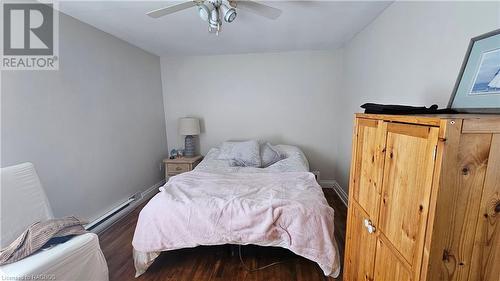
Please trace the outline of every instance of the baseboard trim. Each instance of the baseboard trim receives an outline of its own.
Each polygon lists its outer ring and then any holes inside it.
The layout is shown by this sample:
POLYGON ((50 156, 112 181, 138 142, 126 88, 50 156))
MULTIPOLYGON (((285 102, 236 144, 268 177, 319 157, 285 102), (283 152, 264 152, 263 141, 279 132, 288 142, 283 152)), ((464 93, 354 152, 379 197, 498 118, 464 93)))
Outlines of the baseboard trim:
POLYGON ((336 180, 321 180, 319 183, 322 188, 330 188, 334 190, 346 207, 347 205, 348 207, 348 196, 347 194, 342 188, 336 180))
POLYGON ((140 201, 139 199, 137 204, 140 204, 147 200, 148 200, 152 197, 157 193, 159 188, 164 185, 166 181, 164 180, 162 180, 141 193, 141 197, 140 201))
MULTIPOLYGON (((159 187, 165 184, 165 180, 161 180, 161 181, 141 192, 134 194, 131 198, 140 194, 140 197, 134 200, 128 204, 129 205, 111 216, 106 218, 105 221, 99 223, 96 227, 91 229, 91 232, 99 234, 101 233, 110 227, 115 223, 134 210, 138 206, 152 197, 158 192, 159 187)), ((96 222, 91 222, 92 225, 96 222)))

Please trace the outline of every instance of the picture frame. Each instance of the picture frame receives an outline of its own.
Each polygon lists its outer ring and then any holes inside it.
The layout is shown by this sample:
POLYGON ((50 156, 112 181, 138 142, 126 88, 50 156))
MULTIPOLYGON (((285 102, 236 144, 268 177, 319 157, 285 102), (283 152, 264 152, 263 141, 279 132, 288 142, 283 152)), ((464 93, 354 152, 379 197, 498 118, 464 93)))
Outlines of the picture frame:
POLYGON ((452 95, 448 104, 448 108, 458 112, 473 113, 500 113, 500 28, 482 35, 472 38, 470 42, 456 82, 453 91, 452 95))

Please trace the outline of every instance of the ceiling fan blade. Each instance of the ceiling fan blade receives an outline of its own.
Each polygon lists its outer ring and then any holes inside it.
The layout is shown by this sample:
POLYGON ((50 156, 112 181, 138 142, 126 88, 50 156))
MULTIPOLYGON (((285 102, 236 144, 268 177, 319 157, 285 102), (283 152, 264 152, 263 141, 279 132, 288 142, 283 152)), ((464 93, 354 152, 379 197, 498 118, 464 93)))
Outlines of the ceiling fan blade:
POLYGON ((236 4, 238 8, 249 11, 261 16, 274 20, 278 18, 282 13, 283 12, 279 9, 262 4, 257 2, 246 0, 239 0, 241 1, 236 1, 236 4))
POLYGON ((153 18, 157 18, 170 14, 198 5, 195 1, 188 1, 190 2, 186 2, 167 7, 162 8, 148 12, 147 15, 153 18))

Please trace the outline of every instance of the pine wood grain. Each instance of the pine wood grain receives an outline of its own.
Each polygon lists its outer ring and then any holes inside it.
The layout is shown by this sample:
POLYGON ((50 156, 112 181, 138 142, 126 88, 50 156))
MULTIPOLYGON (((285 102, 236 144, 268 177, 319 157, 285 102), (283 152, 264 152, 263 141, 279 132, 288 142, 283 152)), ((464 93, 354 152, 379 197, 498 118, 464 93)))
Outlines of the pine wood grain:
POLYGON ((465 133, 485 133, 489 134, 494 133, 500 133, 500 121, 497 119, 489 119, 485 120, 479 119, 466 119, 468 120, 464 120, 463 125, 462 132, 465 133))
POLYGON ((344 280, 373 280, 373 272, 374 258, 376 243, 375 235, 367 232, 364 225, 364 219, 371 220, 375 225, 377 224, 380 202, 380 196, 381 192, 387 128, 387 123, 379 120, 375 120, 356 118, 355 125, 353 142, 352 163, 350 181, 351 190, 349 194, 350 209, 349 210, 348 235, 346 243, 346 253, 358 253, 363 252, 366 254, 360 255, 345 255, 345 267, 344 280))
POLYGON ((358 122, 356 137, 356 153, 354 157, 354 173, 352 183, 352 194, 354 198, 365 211, 375 224, 378 216, 381 189, 382 175, 384 162, 386 130, 386 123, 380 121, 364 119, 359 119, 358 122))
POLYGON ((486 173, 484 187, 478 215, 478 222, 475 235, 473 253, 471 259, 471 267, 468 281, 469 280, 496 281, 500 281, 500 134, 494 134, 492 140, 489 158, 488 168, 486 173))
MULTIPOLYGON (((165 252, 160 255, 147 272, 138 278, 134 278, 135 271, 132 258, 132 247, 131 243, 138 215, 142 206, 140 206, 106 231, 99 235, 101 247, 108 263, 110 280, 135 280, 139 281, 150 280, 201 281, 243 280, 252 281, 262 280, 289 281, 342 280, 341 276, 337 279, 326 277, 316 263, 296 255, 285 249, 268 247, 248 246, 243 246, 243 257, 246 264, 252 267, 262 266, 277 261, 286 261, 282 264, 256 272, 248 272, 240 264, 238 255, 232 255, 233 249, 229 245, 202 247, 165 252)), ((345 241, 345 233, 347 209, 332 189, 324 189, 325 196, 335 211, 335 235, 342 258, 345 241)))
POLYGON ((359 206, 357 202, 353 201, 351 202, 349 210, 349 230, 346 242, 347 247, 346 252, 354 252, 358 253, 363 252, 363 255, 353 255, 345 256, 344 280, 360 281, 363 280, 367 281, 370 280, 374 280, 373 272, 375 248, 377 239, 375 234, 368 233, 364 225, 364 220, 369 218, 368 214, 359 206))
POLYGON ((441 123, 441 118, 434 116, 412 115, 392 115, 370 114, 359 113, 355 115, 359 118, 390 121, 393 122, 398 122, 412 124, 423 125, 434 126, 438 127, 441 123))
POLYGON ((392 251, 389 246, 388 242, 384 241, 384 239, 379 239, 377 243, 377 254, 375 268, 375 280, 379 280, 412 281, 412 276, 411 271, 404 263, 401 259, 397 257, 396 252, 392 251))
POLYGON ((420 267, 421 255, 425 234, 434 167, 434 151, 436 147, 439 128, 416 125, 389 124, 388 129, 382 196, 382 202, 379 217, 379 230, 387 237, 389 241, 413 268, 414 272, 420 274, 420 267))
POLYGON ((390 122, 397 122, 410 124, 434 126, 438 127, 443 126, 443 121, 461 119, 466 123, 468 123, 465 127, 465 132, 478 132, 475 130, 479 129, 484 133, 498 133, 498 129, 500 128, 500 114, 430 114, 408 115, 398 115, 372 114, 358 113, 354 115, 358 118, 380 120, 384 120, 390 122))
POLYGON ((444 190, 439 204, 440 224, 435 227, 433 236, 445 239, 441 245, 436 244, 429 273, 429 280, 468 280, 468 275, 477 219, 483 184, 487 167, 489 151, 490 151, 491 135, 485 134, 467 134, 461 136, 455 162, 449 162, 447 167, 455 172, 448 181, 449 190, 444 190))
MULTIPOLYGON (((500 232, 499 228, 500 198, 500 138, 498 132, 500 125, 500 115, 471 115, 467 114, 422 116, 408 116, 357 114, 357 119, 365 119, 387 123, 386 148, 380 210, 376 234, 378 240, 375 254, 368 248, 361 249, 350 245, 351 237, 361 236, 364 229, 350 227, 356 201, 351 192, 349 215, 345 281, 356 280, 349 275, 352 270, 348 268, 348 261, 362 259, 367 256, 374 259, 373 274, 375 281, 389 280, 466 281, 500 281, 500 232), (435 161, 426 161, 431 153, 435 137, 437 136, 435 161), (425 136, 432 131, 433 137, 425 136), (420 211, 415 211, 416 205, 420 211)), ((357 153, 365 153, 353 142, 353 162, 364 158, 354 157, 357 153)), ((352 168, 351 179, 357 177, 352 168)), ((352 167, 358 167, 360 163, 352 163, 352 167)), ((349 187, 354 186, 352 179, 349 187)), ((354 141, 359 140, 355 134, 354 141)))
MULTIPOLYGON (((449 201, 453 196, 450 194, 455 194, 457 190, 455 185, 449 183, 454 181, 458 174, 458 169, 451 169, 443 163, 458 163, 458 153, 462 123, 462 119, 448 119, 441 129, 443 138, 438 142, 436 160, 434 171, 433 189, 432 190, 428 217, 433 219, 428 219, 422 264, 420 280, 428 280, 428 276, 440 266, 443 257, 438 254, 448 242, 448 234, 444 233, 450 230, 446 226, 451 219, 452 213, 449 209, 449 201), (431 257, 431 250, 434 254, 431 257)), ((455 164, 456 168, 459 165, 455 164)))

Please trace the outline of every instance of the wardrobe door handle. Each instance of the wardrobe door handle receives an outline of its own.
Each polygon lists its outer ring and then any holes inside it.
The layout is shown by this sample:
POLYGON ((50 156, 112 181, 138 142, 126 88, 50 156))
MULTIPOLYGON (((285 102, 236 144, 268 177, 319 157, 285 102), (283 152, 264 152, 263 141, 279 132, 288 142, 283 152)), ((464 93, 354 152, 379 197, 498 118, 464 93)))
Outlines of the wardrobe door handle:
POLYGON ((376 227, 372 224, 371 220, 367 219, 364 220, 364 225, 367 229, 368 233, 372 234, 372 233, 376 232, 376 227))
POLYGON ((368 228, 368 232, 371 234, 376 232, 376 227, 372 225, 371 224, 368 228))

